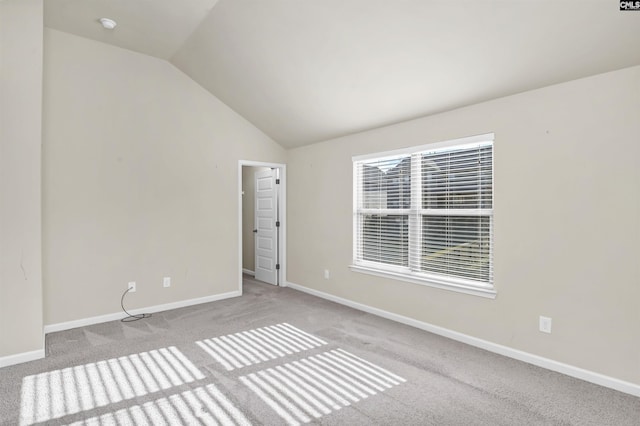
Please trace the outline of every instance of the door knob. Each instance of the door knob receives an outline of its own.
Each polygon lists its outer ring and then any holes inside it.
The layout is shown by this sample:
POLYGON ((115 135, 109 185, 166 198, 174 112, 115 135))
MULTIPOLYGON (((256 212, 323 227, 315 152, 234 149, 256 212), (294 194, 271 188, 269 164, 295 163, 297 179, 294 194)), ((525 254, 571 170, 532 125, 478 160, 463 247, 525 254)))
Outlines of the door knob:
POLYGON ((254 229, 253 232, 253 233, 257 233, 258 231, 258 229, 254 229))

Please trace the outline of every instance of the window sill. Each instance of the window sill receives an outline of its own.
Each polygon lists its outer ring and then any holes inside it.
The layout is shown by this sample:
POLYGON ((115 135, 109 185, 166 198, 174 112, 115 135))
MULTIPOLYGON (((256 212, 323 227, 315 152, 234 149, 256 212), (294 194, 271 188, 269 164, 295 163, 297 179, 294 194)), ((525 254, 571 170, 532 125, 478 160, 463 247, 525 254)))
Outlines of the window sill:
POLYGON ((497 294, 495 290, 491 288, 484 288, 472 286, 424 277, 407 275, 407 274, 389 271, 358 265, 349 265, 350 269, 355 272, 367 274, 380 277, 393 279, 436 288, 477 296, 486 298, 495 299, 497 294))

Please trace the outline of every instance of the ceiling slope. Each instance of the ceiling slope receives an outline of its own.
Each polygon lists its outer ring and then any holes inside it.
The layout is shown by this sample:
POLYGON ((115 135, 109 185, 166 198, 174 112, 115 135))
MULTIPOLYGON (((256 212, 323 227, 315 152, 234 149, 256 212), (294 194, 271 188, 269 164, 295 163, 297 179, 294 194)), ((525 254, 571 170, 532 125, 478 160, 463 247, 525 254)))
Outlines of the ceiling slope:
POLYGON ((618 11, 618 2, 602 0, 296 0, 108 0, 46 0, 45 5, 46 26, 167 59, 185 73, 286 148, 295 147, 586 76, 640 64, 640 13, 618 11), (108 34, 95 21, 104 15, 119 21, 116 30, 108 34))
POLYGON ((62 31, 164 59, 172 57, 185 41, 211 11, 218 0, 44 0, 45 26, 62 31), (114 31, 104 29, 97 21, 105 16, 118 22, 114 31))

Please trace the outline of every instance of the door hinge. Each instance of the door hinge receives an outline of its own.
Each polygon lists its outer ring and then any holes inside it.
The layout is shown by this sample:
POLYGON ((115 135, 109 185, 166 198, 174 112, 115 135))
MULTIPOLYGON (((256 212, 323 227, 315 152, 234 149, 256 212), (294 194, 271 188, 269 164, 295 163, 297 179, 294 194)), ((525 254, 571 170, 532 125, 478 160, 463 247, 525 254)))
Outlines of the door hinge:
POLYGON ((276 227, 280 227, 280 221, 276 221, 276 225, 275 223, 276 227))
POLYGON ((279 184, 280 184, 280 179, 279 178, 275 180, 277 181, 274 183, 279 184))
POLYGON ((280 264, 276 264, 276 268, 274 269, 279 270, 280 268, 280 264))

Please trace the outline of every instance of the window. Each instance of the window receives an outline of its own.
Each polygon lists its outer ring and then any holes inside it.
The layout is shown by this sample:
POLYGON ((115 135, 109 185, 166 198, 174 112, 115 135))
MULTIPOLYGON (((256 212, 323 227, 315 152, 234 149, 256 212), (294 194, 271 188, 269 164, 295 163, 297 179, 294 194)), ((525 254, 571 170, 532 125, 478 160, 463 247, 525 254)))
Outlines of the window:
POLYGON ((493 134, 489 134, 408 149, 353 158, 354 176, 354 251, 353 270, 391 277, 490 297, 494 297, 492 260, 493 244, 493 134))

